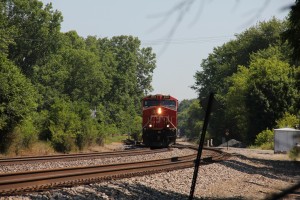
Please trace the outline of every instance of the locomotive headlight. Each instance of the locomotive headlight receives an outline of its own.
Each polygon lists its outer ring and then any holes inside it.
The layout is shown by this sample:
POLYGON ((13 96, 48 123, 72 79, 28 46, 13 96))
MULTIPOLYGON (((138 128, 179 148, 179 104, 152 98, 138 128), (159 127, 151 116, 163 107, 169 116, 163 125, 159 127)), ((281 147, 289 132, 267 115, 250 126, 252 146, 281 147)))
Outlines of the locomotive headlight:
POLYGON ((159 114, 162 114, 162 110, 160 106, 157 110, 158 115, 159 114))
POLYGON ((150 129, 152 126, 152 124, 149 124, 150 129))
POLYGON ((169 128, 170 125, 168 123, 166 127, 169 128))

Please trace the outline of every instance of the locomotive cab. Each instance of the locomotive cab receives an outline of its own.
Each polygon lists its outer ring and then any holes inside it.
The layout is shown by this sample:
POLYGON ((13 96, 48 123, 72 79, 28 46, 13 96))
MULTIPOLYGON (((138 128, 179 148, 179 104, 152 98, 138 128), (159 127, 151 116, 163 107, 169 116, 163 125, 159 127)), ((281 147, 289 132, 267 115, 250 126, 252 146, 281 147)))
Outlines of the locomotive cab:
POLYGON ((177 132, 177 113, 178 103, 177 99, 168 95, 150 95, 142 99, 143 115, 143 120, 142 124, 143 132, 142 139, 143 137, 143 142, 146 146, 155 147, 166 147, 172 144, 175 144, 176 140, 177 132))

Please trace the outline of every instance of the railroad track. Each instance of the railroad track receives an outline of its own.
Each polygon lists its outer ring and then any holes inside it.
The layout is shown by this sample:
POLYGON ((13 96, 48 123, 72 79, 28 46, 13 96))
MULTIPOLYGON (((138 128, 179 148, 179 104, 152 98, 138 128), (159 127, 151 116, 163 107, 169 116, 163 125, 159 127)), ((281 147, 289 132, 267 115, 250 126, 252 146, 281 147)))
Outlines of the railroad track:
MULTIPOLYGON (((0 195, 3 196, 21 194, 28 192, 46 190, 52 188, 62 187, 93 183, 105 180, 118 179, 127 177, 138 176, 172 170, 193 167, 196 156, 196 153, 188 156, 176 157, 165 159, 154 160, 139 162, 124 163, 116 164, 102 165, 79 167, 66 168, 32 171, 0 174, 0 195)), ((203 155, 210 159, 205 162, 202 159, 202 164, 207 164, 211 162, 218 161, 224 156, 224 152, 213 150, 205 150, 203 155)))
POLYGON ((102 158, 112 157, 129 156, 142 155, 156 153, 160 153, 172 150, 170 149, 165 148, 163 149, 155 149, 153 150, 149 149, 127 150, 123 151, 105 152, 82 153, 74 154, 49 155, 45 156, 28 156, 20 157, 8 158, 4 158, 0 159, 0 166, 3 165, 7 165, 20 164, 27 163, 46 162, 67 161, 83 159, 102 158))

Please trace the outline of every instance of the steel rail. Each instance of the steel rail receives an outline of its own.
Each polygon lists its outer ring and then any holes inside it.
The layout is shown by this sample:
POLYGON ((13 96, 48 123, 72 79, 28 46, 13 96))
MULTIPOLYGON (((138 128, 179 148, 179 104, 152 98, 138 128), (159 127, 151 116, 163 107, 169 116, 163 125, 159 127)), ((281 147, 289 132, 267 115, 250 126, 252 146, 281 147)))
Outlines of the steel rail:
POLYGON ((8 158, 4 158, 0 159, 0 166, 3 165, 7 165, 18 164, 36 162, 50 162, 64 160, 77 160, 81 159, 100 158, 112 157, 129 156, 141 155, 145 154, 160 153, 168 151, 170 151, 170 149, 165 148, 163 149, 156 149, 152 150, 150 149, 128 150, 123 151, 105 152, 82 153, 74 154, 61 154, 57 155, 35 156, 28 156, 20 157, 8 158))
POLYGON ((59 169, 45 170, 22 172, 2 174, 0 176, 0 195, 4 195, 14 193, 18 193, 18 191, 32 190, 32 188, 36 188, 49 187, 57 185, 65 184, 67 182, 71 183, 77 180, 86 181, 110 177, 115 177, 124 175, 129 174, 138 174, 142 172, 148 171, 159 170, 164 170, 168 168, 176 168, 185 165, 192 166, 195 155, 190 155, 177 158, 172 158, 128 163, 114 164, 93 166, 81 167, 63 168, 59 169))
MULTIPOLYGON (((5 196, 9 195, 22 194, 28 192, 44 190, 57 187, 70 186, 93 183, 105 180, 118 179, 127 177, 138 176, 160 172, 192 167, 194 166, 194 161, 196 157, 196 153, 192 155, 155 160, 151 160, 139 162, 135 162, 115 164, 102 165, 79 167, 63 168, 43 170, 0 174, 0 196, 5 196)), ((216 150, 209 151, 210 149, 205 151, 204 156, 212 159, 201 160, 201 164, 209 164, 209 163, 222 160, 223 152, 216 150)))

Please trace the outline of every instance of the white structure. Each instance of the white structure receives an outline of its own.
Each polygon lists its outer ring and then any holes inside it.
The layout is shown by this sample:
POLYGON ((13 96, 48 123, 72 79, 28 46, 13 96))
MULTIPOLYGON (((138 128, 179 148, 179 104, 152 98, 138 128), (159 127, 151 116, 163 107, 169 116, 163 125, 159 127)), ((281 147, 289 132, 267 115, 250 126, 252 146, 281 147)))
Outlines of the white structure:
POLYGON ((289 151, 294 147, 297 145, 300 145, 300 130, 295 129, 291 128, 281 128, 279 129, 274 129, 274 153, 285 153, 289 151))

